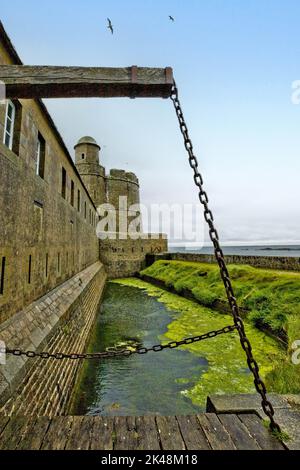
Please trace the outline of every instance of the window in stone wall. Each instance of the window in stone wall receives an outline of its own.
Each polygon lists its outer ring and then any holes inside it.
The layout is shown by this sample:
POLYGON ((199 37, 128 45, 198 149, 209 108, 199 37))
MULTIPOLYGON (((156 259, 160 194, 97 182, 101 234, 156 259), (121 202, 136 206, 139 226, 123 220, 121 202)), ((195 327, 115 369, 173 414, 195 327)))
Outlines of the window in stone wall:
POLYGON ((36 174, 42 178, 43 179, 44 179, 45 165, 45 156, 46 144, 44 139, 40 133, 38 133, 37 147, 36 152, 36 174))
POLYGON ((16 112, 15 117, 14 131, 13 142, 12 150, 15 154, 19 155, 20 145, 21 132, 22 122, 22 107, 19 101, 14 101, 15 108, 16 112))
POLYGON ((60 253, 58 253, 57 260, 57 272, 60 273, 61 266, 60 263, 60 253))
POLYGON ((79 213, 81 209, 81 194, 79 189, 78 188, 77 197, 77 209, 79 213))
POLYGON ((28 284, 31 284, 31 278, 32 262, 32 255, 29 255, 28 266, 28 284))
POLYGON ((70 201, 72 206, 74 206, 74 199, 75 187, 74 182, 75 181, 71 180, 71 201, 70 201))
POLYGON ((9 100, 7 103, 5 119, 4 133, 3 142, 6 146, 16 154, 19 154, 20 141, 22 120, 22 107, 18 100, 13 101, 9 100))
POLYGON ((1 270, 0 275, 1 273, 0 282, 0 295, 3 295, 4 293, 4 285, 5 273, 6 257, 2 257, 1 264, 1 270))
POLYGON ((61 194, 64 199, 66 199, 66 188, 67 176, 66 171, 64 167, 62 167, 61 182, 61 194))
POLYGON ((13 141, 14 131, 15 121, 16 109, 14 103, 10 100, 8 100, 6 110, 4 136, 3 142, 11 151, 13 147, 13 141))
POLYGON ((86 220, 87 217, 87 204, 85 201, 84 206, 84 216, 86 220))

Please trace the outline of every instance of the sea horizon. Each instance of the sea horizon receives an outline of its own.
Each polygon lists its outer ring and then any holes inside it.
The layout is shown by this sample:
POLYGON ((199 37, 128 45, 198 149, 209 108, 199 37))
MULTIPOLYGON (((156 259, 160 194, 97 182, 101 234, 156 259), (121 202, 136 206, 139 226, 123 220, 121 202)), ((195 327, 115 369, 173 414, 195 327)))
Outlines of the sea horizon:
MULTIPOLYGON (((222 245, 223 252, 227 255, 254 256, 271 256, 296 257, 300 257, 300 243, 298 244, 248 244, 250 245, 240 244, 232 245, 226 244, 222 245)), ((169 244, 169 252, 177 252, 207 254, 213 254, 213 247, 208 245, 202 246, 198 246, 194 245, 192 246, 180 244, 169 244)))

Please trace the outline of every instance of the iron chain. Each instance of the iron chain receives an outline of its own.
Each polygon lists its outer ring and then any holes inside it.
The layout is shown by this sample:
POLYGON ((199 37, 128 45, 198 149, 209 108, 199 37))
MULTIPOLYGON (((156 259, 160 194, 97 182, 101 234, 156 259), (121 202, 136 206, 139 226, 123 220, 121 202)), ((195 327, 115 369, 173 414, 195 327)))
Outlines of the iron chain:
POLYGON ((166 344, 158 344, 151 347, 146 347, 134 349, 107 348, 107 350, 103 352, 89 353, 62 353, 58 352, 54 353, 46 352, 24 351, 19 349, 8 349, 2 352, 15 356, 25 356, 29 358, 54 359, 60 360, 65 359, 77 360, 80 359, 97 359, 95 360, 117 357, 123 356, 128 357, 134 354, 142 355, 152 351, 153 352, 159 352, 166 349, 174 349, 184 345, 192 344, 204 340, 213 338, 222 334, 231 333, 238 328, 234 325, 230 325, 218 330, 211 331, 207 333, 197 336, 186 338, 182 340, 170 342, 166 344))
POLYGON ((274 421, 274 409, 267 397, 266 387, 259 374, 259 367, 253 356, 251 345, 246 334, 243 321, 239 314, 239 310, 226 264, 223 252, 220 245, 218 233, 214 225, 214 217, 208 205, 209 201, 208 196, 203 187, 204 182, 201 174, 199 171, 199 166, 197 158, 194 153, 193 146, 184 117, 178 94, 178 90, 175 81, 172 90, 171 96, 179 122, 180 129, 184 139, 184 144, 189 157, 189 163, 194 173, 194 181, 199 191, 198 195, 200 202, 204 207, 204 216, 209 228, 209 235, 214 247, 215 256, 219 266, 221 275, 230 307, 233 315, 235 325, 239 334, 242 347, 246 353, 248 366, 254 377, 255 388, 260 395, 262 400, 262 408, 270 420, 271 429, 280 431, 280 426, 274 421))

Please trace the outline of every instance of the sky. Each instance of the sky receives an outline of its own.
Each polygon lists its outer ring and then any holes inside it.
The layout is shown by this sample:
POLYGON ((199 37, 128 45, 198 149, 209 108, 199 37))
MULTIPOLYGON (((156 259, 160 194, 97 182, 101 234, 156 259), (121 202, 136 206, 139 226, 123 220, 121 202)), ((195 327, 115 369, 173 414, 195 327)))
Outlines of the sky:
MULTIPOLYGON (((221 239, 226 243, 297 243, 300 239, 300 106, 292 103, 292 83, 300 78, 300 33, 299 28, 300 0, 143 0, 84 0, 13 0, 9 2, 0 0, 0 17, 24 64, 100 66, 172 66, 189 128, 221 239), (107 17, 111 18, 116 32, 112 36, 107 28, 107 17), (168 15, 175 17, 175 23, 169 20, 168 15)), ((107 168, 123 168, 139 175, 142 203, 197 204, 197 196, 172 104, 168 99, 99 99, 46 100, 46 104, 72 155, 74 143, 83 135, 92 135, 101 145, 101 163, 107 168)))

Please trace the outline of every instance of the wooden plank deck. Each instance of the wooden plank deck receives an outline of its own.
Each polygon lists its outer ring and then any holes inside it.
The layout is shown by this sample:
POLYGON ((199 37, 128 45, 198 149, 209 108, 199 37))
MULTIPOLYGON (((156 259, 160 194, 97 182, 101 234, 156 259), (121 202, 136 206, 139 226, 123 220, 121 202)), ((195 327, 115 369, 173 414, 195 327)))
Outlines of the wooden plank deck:
POLYGON ((263 425, 261 421, 255 414, 243 415, 218 415, 210 413, 193 416, 173 416, 169 417, 157 416, 131 417, 74 416, 56 417, 52 418, 44 417, 31 418, 18 416, 10 417, 0 416, 0 450, 7 450, 153 450, 275 450, 284 450, 283 446, 263 425))

